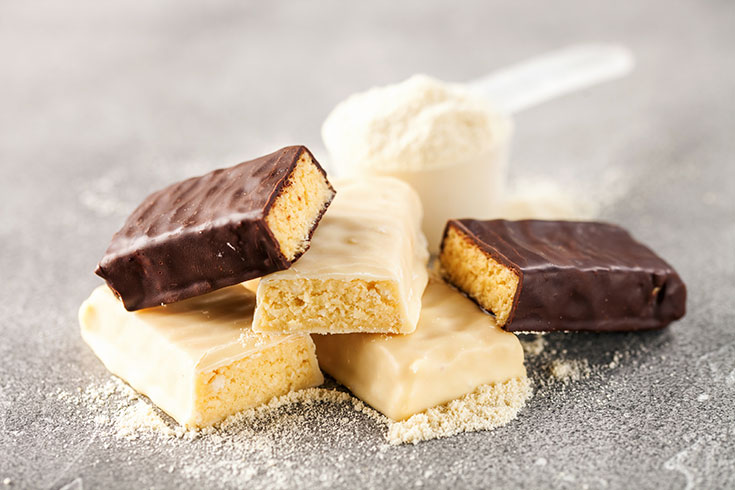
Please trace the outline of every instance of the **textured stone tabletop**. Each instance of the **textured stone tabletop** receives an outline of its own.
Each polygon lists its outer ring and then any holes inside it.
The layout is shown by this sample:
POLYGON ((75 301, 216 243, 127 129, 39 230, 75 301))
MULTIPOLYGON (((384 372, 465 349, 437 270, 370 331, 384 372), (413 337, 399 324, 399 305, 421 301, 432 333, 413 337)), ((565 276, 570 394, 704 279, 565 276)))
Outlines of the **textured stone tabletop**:
POLYGON ((0 488, 85 488, 276 487, 709 488, 735 487, 735 65, 735 9, 730 2, 614 2, 562 1, 537 11, 538 2, 281 2, 216 2, 204 10, 193 2, 70 2, 3 2, 0 6, 0 426, 0 488), (354 91, 424 72, 446 80, 468 80, 522 59, 576 42, 619 42, 631 47, 639 63, 631 76, 524 112, 517 118, 511 172, 514 179, 548 178, 567 189, 608 196, 600 216, 626 226, 676 267, 689 286, 688 316, 663 331, 643 334, 564 335, 530 338, 528 365, 536 393, 515 421, 497 430, 400 447, 386 446, 381 425, 343 405, 287 408, 273 420, 260 422, 237 441, 225 441, 121 437, 112 420, 125 397, 117 392, 106 398, 109 375, 80 339, 76 317, 78 305, 100 281, 91 273, 112 234, 146 194, 172 181, 254 157, 288 144, 303 143, 322 154, 319 126, 333 105, 354 91), (559 361, 582 376, 559 377, 559 361))

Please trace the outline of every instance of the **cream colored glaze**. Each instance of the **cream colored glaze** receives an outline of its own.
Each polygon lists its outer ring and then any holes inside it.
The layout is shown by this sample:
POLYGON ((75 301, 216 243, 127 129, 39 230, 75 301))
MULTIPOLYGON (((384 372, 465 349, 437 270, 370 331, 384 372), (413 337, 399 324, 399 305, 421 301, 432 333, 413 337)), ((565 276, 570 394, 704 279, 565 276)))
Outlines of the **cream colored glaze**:
MULTIPOLYGON (((401 292, 401 314, 409 327, 404 331, 412 332, 419 318, 421 306, 421 297, 428 279, 426 265, 429 255, 420 226, 422 215, 421 203, 416 193, 410 186, 395 178, 370 176, 357 179, 338 180, 334 184, 337 194, 314 233, 309 250, 288 269, 262 277, 258 286, 258 300, 264 287, 278 287, 274 283, 298 279, 336 279, 348 281, 355 279, 396 281, 401 292)), ((258 330, 259 308, 255 311, 254 330, 258 330)))
POLYGON ((423 307, 416 331, 409 335, 359 334, 331 335, 313 335, 320 367, 338 381, 347 387, 358 397, 392 419, 399 420, 470 393, 480 385, 503 382, 526 375, 522 347, 516 336, 499 328, 492 317, 482 312, 474 303, 439 280, 432 278, 423 296, 423 307))
POLYGON ((179 422, 186 425, 195 420, 193 393, 194 381, 197 373, 214 370, 263 351, 280 343, 303 339, 304 334, 256 334, 251 329, 256 296, 240 284, 183 301, 164 306, 128 312, 108 287, 103 285, 95 289, 79 310, 82 337, 111 372, 128 382, 133 388, 149 397, 153 402, 179 422))

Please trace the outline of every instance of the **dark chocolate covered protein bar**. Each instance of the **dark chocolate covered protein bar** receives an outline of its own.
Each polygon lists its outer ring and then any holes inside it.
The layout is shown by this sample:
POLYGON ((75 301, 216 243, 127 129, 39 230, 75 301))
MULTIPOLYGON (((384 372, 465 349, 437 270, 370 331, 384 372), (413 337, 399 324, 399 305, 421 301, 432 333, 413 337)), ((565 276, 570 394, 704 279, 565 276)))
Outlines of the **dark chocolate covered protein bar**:
POLYGON ((630 331, 661 328, 685 315, 686 287, 674 269, 651 250, 631 237, 627 231, 615 225, 593 222, 526 220, 521 221, 460 219, 448 221, 443 237, 439 259, 443 277, 464 292, 486 310, 494 314, 499 325, 510 331, 630 331))
POLYGON ((304 146, 291 146, 254 160, 176 183, 147 197, 128 218, 120 231, 115 234, 96 271, 122 300, 126 309, 131 311, 181 300, 287 268, 308 249, 311 235, 335 194, 322 168, 304 146))

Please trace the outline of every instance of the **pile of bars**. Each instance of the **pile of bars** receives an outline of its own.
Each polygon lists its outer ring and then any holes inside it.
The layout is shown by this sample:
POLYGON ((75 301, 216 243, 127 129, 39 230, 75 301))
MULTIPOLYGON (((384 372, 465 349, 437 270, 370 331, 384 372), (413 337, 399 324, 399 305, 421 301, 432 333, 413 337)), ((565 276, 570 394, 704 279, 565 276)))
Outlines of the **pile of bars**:
POLYGON ((79 314, 83 338, 111 372, 122 378, 185 427, 203 427, 287 392, 322 384, 322 369, 364 401, 395 421, 474 392, 477 387, 526 377, 522 348, 513 331, 615 331, 659 328, 684 315, 686 290, 675 270, 618 226, 590 222, 449 220, 434 273, 427 269, 429 255, 421 229, 422 205, 411 186, 388 176, 335 182, 336 192, 320 165, 304 146, 293 146, 242 164, 177 183, 147 197, 116 233, 96 272, 108 283, 98 287, 82 305, 79 314))

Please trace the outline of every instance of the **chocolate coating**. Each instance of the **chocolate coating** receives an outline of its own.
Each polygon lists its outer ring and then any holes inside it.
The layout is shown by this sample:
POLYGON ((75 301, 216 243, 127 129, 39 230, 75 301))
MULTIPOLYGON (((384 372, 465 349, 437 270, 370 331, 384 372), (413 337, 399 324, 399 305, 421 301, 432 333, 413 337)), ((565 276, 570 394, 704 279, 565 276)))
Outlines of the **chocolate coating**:
POLYGON ((684 316, 686 304, 686 287, 674 269, 662 259, 619 226, 595 222, 525 220, 519 221, 462 219, 448 221, 447 230, 451 225, 463 232, 481 249, 499 263, 514 270, 520 279, 509 318, 503 328, 510 331, 630 331, 661 328, 684 316))
MULTIPOLYGON (((303 152, 309 152, 304 146, 291 146, 254 160, 179 182, 148 196, 127 219, 123 226, 113 237, 110 245, 95 271, 122 300, 127 310, 132 311, 148 307, 171 303, 287 268, 293 263, 282 254, 279 244, 264 220, 270 208, 281 191, 303 152)), ((314 164, 326 175, 313 157, 314 164)), ((319 223, 320 215, 312 229, 319 223)))

